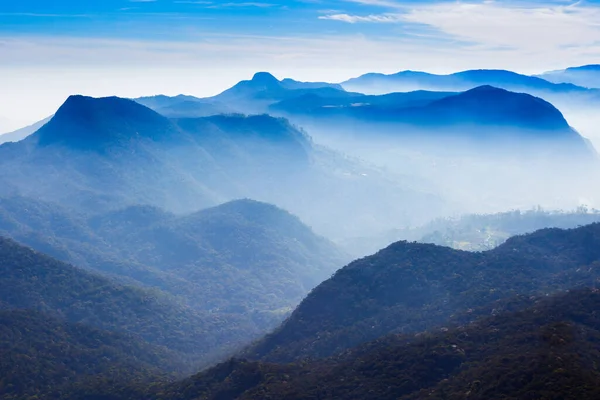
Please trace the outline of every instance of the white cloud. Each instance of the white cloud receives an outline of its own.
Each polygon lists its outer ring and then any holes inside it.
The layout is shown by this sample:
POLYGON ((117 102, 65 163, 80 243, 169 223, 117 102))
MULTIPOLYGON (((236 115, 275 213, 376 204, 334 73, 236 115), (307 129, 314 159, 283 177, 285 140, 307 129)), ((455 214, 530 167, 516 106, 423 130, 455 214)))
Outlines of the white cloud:
POLYGON ((507 46, 519 49, 539 52, 568 47, 597 47, 600 43, 600 7, 578 3, 570 5, 552 5, 548 6, 532 5, 515 6, 489 1, 481 3, 464 3, 460 2, 418 6, 407 8, 401 18, 403 22, 422 24, 435 28, 444 34, 459 39, 490 46, 507 46))
POLYGON ((399 17, 397 15, 387 14, 376 15, 360 16, 344 14, 331 14, 329 15, 320 16, 317 18, 324 20, 332 20, 345 22, 350 23, 365 22, 388 23, 395 23, 400 21, 399 17))

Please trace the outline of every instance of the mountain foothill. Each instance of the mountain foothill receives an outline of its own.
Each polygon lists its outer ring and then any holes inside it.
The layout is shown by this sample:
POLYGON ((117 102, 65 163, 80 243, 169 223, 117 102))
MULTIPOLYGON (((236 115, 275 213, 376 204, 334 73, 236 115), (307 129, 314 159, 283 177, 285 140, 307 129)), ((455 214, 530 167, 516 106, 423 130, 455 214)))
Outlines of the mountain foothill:
POLYGON ((114 400, 355 399, 597 399, 600 395, 600 318, 600 211, 594 209, 600 163, 593 144, 569 123, 572 109, 588 112, 600 102, 599 67, 590 65, 530 76, 502 70, 470 70, 444 76, 409 70, 390 75, 371 73, 339 83, 304 82, 260 72, 211 98, 161 95, 137 98, 70 96, 50 117, 0 138, 0 399, 114 400))

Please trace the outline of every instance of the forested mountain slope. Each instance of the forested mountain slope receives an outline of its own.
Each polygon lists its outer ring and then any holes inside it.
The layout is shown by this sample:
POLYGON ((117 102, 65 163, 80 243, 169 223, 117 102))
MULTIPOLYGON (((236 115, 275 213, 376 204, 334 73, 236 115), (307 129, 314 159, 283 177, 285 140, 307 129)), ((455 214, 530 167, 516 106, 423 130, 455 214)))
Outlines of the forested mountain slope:
POLYGON ((393 332, 419 332, 447 322, 454 316, 463 315, 467 320, 499 310, 496 302, 516 295, 537 296, 580 286, 593 285, 600 274, 600 223, 571 230, 547 229, 512 238, 494 250, 480 253, 473 253, 427 244, 398 242, 372 256, 358 260, 341 269, 332 278, 318 286, 298 307, 286 322, 272 334, 261 340, 245 354, 251 357, 281 362, 311 357, 325 357, 393 332))

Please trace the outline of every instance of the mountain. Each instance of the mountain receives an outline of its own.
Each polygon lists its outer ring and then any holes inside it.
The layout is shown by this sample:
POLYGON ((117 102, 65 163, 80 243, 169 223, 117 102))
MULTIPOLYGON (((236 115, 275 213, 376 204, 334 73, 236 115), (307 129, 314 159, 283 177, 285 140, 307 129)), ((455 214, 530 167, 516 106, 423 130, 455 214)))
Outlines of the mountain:
MULTIPOLYGON (((175 215, 150 206, 134 206, 89 217, 70 212, 59 206, 20 197, 0 199, 0 233, 57 258, 115 278, 124 283, 148 288, 166 293, 192 308, 231 322, 232 326, 225 324, 213 333, 218 336, 243 325, 249 341, 278 325, 311 289, 328 277, 349 259, 329 241, 316 235, 296 217, 274 206, 249 200, 239 200, 187 215, 175 215)), ((236 344, 244 344, 244 339, 240 337, 236 344)))
MULTIPOLYGON (((461 213, 491 213, 513 208, 527 208, 539 204, 549 208, 574 208, 584 199, 597 199, 599 194, 586 183, 598 176, 598 155, 591 143, 568 124, 563 114, 553 105, 542 98, 489 86, 479 86, 460 93, 420 91, 367 96, 355 95, 345 98, 334 98, 313 94, 283 100, 270 106, 271 113, 282 116, 307 129, 317 142, 399 174, 409 171, 414 177, 431 183, 444 198, 463 206, 461 213)), ((584 200, 589 205, 597 200, 584 200)))
POLYGON ((269 72, 258 72, 249 80, 242 81, 221 93, 215 96, 207 98, 198 98, 182 95, 173 97, 159 96, 140 98, 134 100, 144 105, 167 117, 176 118, 191 118, 222 114, 259 114, 267 112, 270 105, 282 100, 307 95, 321 95, 336 98, 344 98, 359 95, 345 92, 341 85, 322 82, 302 82, 287 78, 280 81, 269 72))
POLYGON ((588 65, 577 67, 571 67, 564 70, 560 70, 547 72, 537 76, 553 83, 568 83, 588 88, 600 88, 600 65, 593 64, 595 65, 588 65))
POLYGON ((600 274, 600 223, 571 230, 547 229, 531 234, 512 238, 494 250, 478 253, 472 253, 426 244, 399 242, 371 256, 356 261, 338 271, 332 278, 318 286, 298 307, 281 327, 260 341, 245 353, 252 358, 283 362, 312 357, 326 357, 393 332, 414 333, 448 323, 453 317, 465 323, 476 317, 497 312, 507 305, 501 301, 517 295, 527 298, 593 284, 600 274))
POLYGON ((600 334, 600 320, 596 312, 600 304, 600 295, 596 289, 583 289, 540 300, 526 310, 489 316, 472 324, 447 328, 418 335, 392 335, 351 350, 340 356, 308 363, 285 365, 252 362, 241 359, 234 359, 188 379, 149 390, 142 389, 138 398, 147 398, 160 391, 160 398, 167 400, 208 399, 389 399, 413 400, 420 399, 524 399, 528 398, 561 399, 595 399, 599 397, 600 372, 597 365, 600 360, 597 344, 600 334))
POLYGON ((17 142, 24 139, 30 135, 34 133, 46 124, 52 117, 52 116, 42 120, 31 125, 17 130, 9 133, 0 134, 0 144, 8 142, 17 142))
POLYGON ((372 73, 351 79, 341 84, 346 90, 372 94, 378 94, 419 90, 444 91, 465 91, 480 86, 488 85, 516 92, 524 92, 544 99, 551 102, 563 111, 583 107, 590 107, 591 103, 596 104, 600 98, 600 92, 568 83, 553 83, 539 77, 523 75, 511 71, 501 70, 469 70, 452 74, 444 75, 431 74, 423 72, 405 71, 389 75, 372 73))
POLYGON ((100 380, 113 385, 117 382, 128 383, 135 381, 150 382, 162 376, 168 377, 175 371, 182 371, 174 355, 163 347, 150 345, 132 336, 101 330, 79 323, 71 323, 30 310, 0 310, 0 374, 3 378, 0 384, 0 399, 60 398, 75 385, 89 386, 90 381, 100 380))
POLYGON ((207 99, 203 99, 192 96, 182 95, 171 97, 163 95, 144 97, 133 99, 138 103, 143 105, 169 118, 196 118, 222 114, 232 114, 239 113, 240 111, 224 103, 207 99))
POLYGON ((343 91, 343 87, 339 84, 322 82, 303 82, 288 78, 286 78, 280 81, 281 85, 288 89, 294 90, 297 89, 309 89, 328 88, 332 88, 343 91))
POLYGON ((64 144, 73 147, 92 148, 96 150, 104 146, 118 144, 124 145, 127 141, 138 138, 155 141, 168 138, 170 134, 175 134, 175 130, 170 121, 147 108, 139 105, 133 101, 116 97, 111 97, 96 99, 79 95, 69 97, 59 109, 51 120, 35 133, 33 137, 39 146, 46 146, 64 144))
POLYGON ((439 75, 414 71, 404 71, 389 75, 373 73, 363 75, 357 78, 353 78, 340 84, 346 89, 361 92, 382 92, 384 85, 388 85, 383 94, 395 91, 402 92, 418 90, 449 91, 465 91, 478 86, 488 85, 513 91, 535 90, 553 92, 586 92, 585 88, 570 84, 555 84, 540 78, 520 74, 505 70, 485 70, 469 70, 446 75, 439 75))
POLYGON ((284 119, 267 116, 219 115, 201 118, 169 119, 134 101, 115 98, 98 99, 74 96, 67 100, 48 124, 21 142, 0 145, 0 197, 20 196, 42 199, 84 213, 100 213, 134 205, 150 205, 178 213, 188 213, 240 198, 250 198, 278 205, 297 215, 321 233, 336 237, 354 230, 378 229, 389 223, 389 213, 397 214, 399 220, 424 222, 433 210, 449 208, 423 179, 414 184, 384 173, 380 170, 315 144, 307 134, 284 119), (351 218, 363 218, 370 226, 357 224, 351 218), (321 199, 321 207, 313 207, 314 199, 321 199))
POLYGON ((565 130, 569 128, 567 122, 563 116, 552 104, 530 95, 511 92, 490 86, 481 86, 461 93, 433 92, 422 91, 376 96, 359 96, 348 99, 332 99, 311 95, 307 95, 275 104, 271 108, 292 114, 298 112, 309 115, 324 116, 337 116, 342 115, 374 123, 378 121, 411 124, 418 126, 448 126, 459 124, 466 125, 511 126, 517 128, 532 130, 565 130))
POLYGON ((346 92, 338 85, 305 83, 289 80, 280 81, 268 72, 260 72, 255 74, 251 80, 242 81, 218 95, 211 98, 211 100, 229 104, 236 108, 241 110, 246 113, 260 113, 265 111, 269 105, 282 100, 308 94, 325 95, 329 97, 346 97, 354 95, 346 92))
POLYGON ((218 315, 189 308, 162 292, 123 285, 112 280, 61 262, 22 246, 11 240, 0 237, 0 309, 25 309, 40 312, 51 318, 58 319, 70 324, 82 324, 88 327, 132 336, 150 345, 166 349, 177 357, 176 361, 182 366, 205 365, 252 337, 248 335, 248 327, 236 320, 234 315, 218 315))
POLYGON ((523 93, 516 93, 490 86, 480 86, 462 93, 430 92, 422 91, 375 96, 354 97, 349 99, 333 99, 311 95, 283 101, 270 106, 274 111, 283 112, 284 116, 324 131, 331 130, 345 130, 347 135, 360 139, 361 135, 368 135, 372 140, 375 135, 386 136, 404 146, 413 145, 422 148, 433 143, 441 144, 445 152, 450 147, 459 147, 466 152, 471 148, 478 153, 498 153, 499 144, 509 147, 509 152, 516 156, 518 148, 523 158, 530 159, 532 150, 538 153, 549 151, 555 155, 565 153, 565 148, 570 148, 569 155, 579 154, 588 159, 596 159, 595 151, 567 122, 561 112, 551 104, 539 98, 523 93), (476 145, 483 142, 483 148, 476 145))

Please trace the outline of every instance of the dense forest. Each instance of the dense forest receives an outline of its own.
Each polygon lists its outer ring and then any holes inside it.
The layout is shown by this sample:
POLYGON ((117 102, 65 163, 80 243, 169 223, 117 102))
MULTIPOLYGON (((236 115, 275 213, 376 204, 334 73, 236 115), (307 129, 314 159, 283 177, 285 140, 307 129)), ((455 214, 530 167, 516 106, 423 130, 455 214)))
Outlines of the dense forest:
POLYGON ((113 389, 92 384, 75 387, 68 393, 71 399, 154 399, 159 400, 310 399, 400 399, 405 400, 428 399, 444 400, 475 399, 508 399, 591 400, 600 397, 600 353, 597 347, 600 337, 600 320, 596 311, 600 306, 600 293, 594 289, 582 289, 538 300, 525 310, 486 317, 476 322, 415 335, 390 335, 330 358, 295 364, 273 364, 233 359, 180 382, 157 381, 154 385, 138 382, 125 387, 116 385, 113 389))
POLYGON ((0 309, 25 309, 34 310, 70 323, 78 323, 104 330, 131 335, 145 342, 168 350, 176 356, 176 360, 182 368, 198 368, 248 339, 248 327, 233 315, 218 315, 193 309, 158 291, 122 285, 112 280, 61 262, 21 246, 9 239, 0 238, 0 309))
POLYGON ((538 231, 532 234, 514 237, 495 249, 486 252, 474 253, 428 244, 398 242, 371 256, 353 262, 313 290, 281 327, 261 340, 246 353, 248 357, 280 362, 286 362, 309 357, 325 357, 393 332, 419 332, 448 322, 450 318, 463 314, 466 320, 501 311, 497 301, 516 296, 543 296, 549 293, 595 284, 600 275, 600 223, 571 230, 547 229, 538 231))
POLYGON ((222 320, 235 320, 237 325, 242 324, 249 340, 278 325, 283 319, 311 289, 328 277, 348 260, 347 256, 328 240, 315 234, 296 217, 274 206, 249 200, 241 200, 186 215, 175 215, 151 206, 135 206, 90 216, 69 212, 60 206, 17 196, 0 200, 0 232, 53 257, 117 279, 123 283, 158 290, 197 310, 221 316, 222 320))

